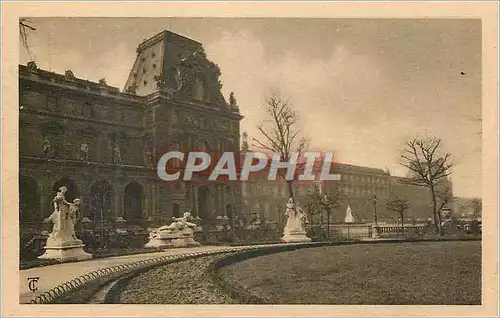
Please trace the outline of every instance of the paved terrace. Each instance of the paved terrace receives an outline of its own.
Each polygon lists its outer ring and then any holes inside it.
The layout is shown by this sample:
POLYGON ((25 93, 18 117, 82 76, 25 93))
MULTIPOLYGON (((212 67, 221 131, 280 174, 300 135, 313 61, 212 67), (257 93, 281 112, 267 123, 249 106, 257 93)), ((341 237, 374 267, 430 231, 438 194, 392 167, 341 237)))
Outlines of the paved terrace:
POLYGON ((214 251, 226 248, 228 246, 201 246, 190 248, 178 248, 167 250, 160 252, 128 255, 76 262, 58 264, 41 267, 32 268, 19 271, 20 281, 20 303, 29 303, 32 299, 58 285, 71 280, 82 275, 93 271, 112 266, 130 263, 150 258, 196 252, 214 251), (30 291, 28 287, 28 277, 39 277, 37 285, 38 289, 34 292, 30 291))

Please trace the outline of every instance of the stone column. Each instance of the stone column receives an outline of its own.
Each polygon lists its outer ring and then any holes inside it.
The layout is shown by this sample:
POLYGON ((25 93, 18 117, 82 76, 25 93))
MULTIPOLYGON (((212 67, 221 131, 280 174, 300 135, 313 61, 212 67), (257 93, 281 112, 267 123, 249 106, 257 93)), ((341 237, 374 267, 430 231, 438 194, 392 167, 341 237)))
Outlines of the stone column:
POLYGON ((44 186, 40 186, 39 198, 40 200, 40 220, 44 220, 45 218, 49 217, 52 212, 52 203, 51 192, 48 187, 44 186))
POLYGON ((80 210, 82 219, 85 217, 90 218, 89 208, 90 206, 90 186, 89 184, 85 182, 78 186, 79 197, 82 201, 80 210))
POLYGON ((125 199, 124 192, 123 192, 119 194, 120 202, 120 206, 119 215, 122 217, 124 217, 124 211, 125 199))
POLYGON ((227 201, 227 193, 226 188, 223 186, 221 186, 221 199, 222 205, 221 216, 222 216, 226 217, 227 215, 226 207, 228 202, 227 201))
POLYGON ((158 218, 159 220, 159 215, 158 210, 156 207, 157 202, 156 191, 156 185, 154 182, 151 186, 151 210, 152 208, 151 214, 154 218, 158 218))
POLYGON ((119 187, 115 185, 114 187, 114 191, 113 192, 114 196, 112 200, 113 204, 112 211, 112 216, 116 221, 119 217, 123 217, 122 202, 123 199, 121 195, 121 191, 119 191, 119 187))
POLYGON ((148 195, 145 195, 143 199, 142 210, 147 212, 143 215, 143 219, 147 220, 151 215, 151 213, 149 205, 149 200, 148 195))
MULTIPOLYGON (((190 184, 186 184, 185 187, 185 209, 192 211, 192 189, 190 184)), ((182 215, 183 211, 181 211, 181 213, 182 215)))
POLYGON ((196 217, 199 217, 198 197, 198 187, 193 187, 192 189, 193 207, 192 215, 196 217))
POLYGON ((39 199, 40 209, 39 213, 41 214, 38 217, 42 222, 43 220, 46 216, 45 212, 47 208, 46 206, 47 206, 48 197, 45 193, 41 191, 39 194, 39 199))
POLYGON ((39 231, 46 231, 51 232, 52 227, 51 227, 50 223, 45 223, 44 220, 50 216, 53 211, 52 199, 49 183, 45 184, 40 184, 39 189, 39 199, 40 209, 38 219, 40 220, 35 220, 34 226, 34 230, 38 232, 39 231))
POLYGON ((54 206, 52 203, 52 199, 54 199, 55 194, 52 190, 52 186, 54 183, 50 177, 46 177, 41 180, 39 187, 40 195, 40 207, 41 219, 42 221, 50 216, 54 210, 54 206))
POLYGON ((151 220, 154 215, 153 201, 152 194, 152 185, 146 184, 145 188, 146 194, 146 198, 144 202, 144 206, 147 211, 147 214, 146 219, 151 218, 151 220))
POLYGON ((220 214, 221 208, 221 202, 220 191, 220 187, 217 183, 217 185, 215 185, 215 196, 214 194, 215 200, 215 207, 216 213, 215 217, 216 217, 220 214))
POLYGON ((211 216, 209 217, 217 217, 213 215, 212 214, 215 208, 215 198, 214 194, 215 192, 215 188, 209 190, 210 192, 210 194, 208 194, 206 199, 207 201, 207 214, 211 216))

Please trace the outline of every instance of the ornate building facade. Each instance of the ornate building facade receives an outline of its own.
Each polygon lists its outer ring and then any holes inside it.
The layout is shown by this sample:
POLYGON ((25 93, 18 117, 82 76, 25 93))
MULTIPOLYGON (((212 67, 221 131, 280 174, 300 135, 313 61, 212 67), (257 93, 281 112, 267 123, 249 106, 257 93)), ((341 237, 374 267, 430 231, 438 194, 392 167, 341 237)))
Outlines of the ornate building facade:
MULTIPOLYGON (((376 205, 378 220, 382 222, 392 222, 398 218, 397 214, 387 208, 387 202, 397 197, 403 197, 408 200, 409 206, 406 215, 411 218, 424 220, 432 216, 431 192, 426 188, 409 184, 405 178, 396 177, 381 169, 338 163, 333 163, 330 172, 332 174, 340 174, 341 178, 339 181, 294 181, 294 193, 295 199, 304 209, 314 183, 318 185, 323 193, 328 193, 338 198, 337 206, 331 212, 331 223, 343 223, 348 205, 350 205, 353 214, 357 222, 373 222, 376 205)), ((267 170, 260 173, 255 173, 248 181, 243 183, 243 198, 245 213, 250 219, 258 218, 281 224, 285 221, 284 215, 284 208, 288 195, 288 190, 284 180, 266 181, 267 170)), ((315 165, 316 180, 318 180, 322 165, 315 165)))
POLYGON ((200 150, 215 154, 227 151, 239 152, 239 123, 242 118, 232 93, 227 103, 221 92, 220 71, 217 65, 208 60, 200 43, 167 31, 163 31, 140 44, 137 49, 137 56, 123 91, 107 85, 104 78, 97 83, 78 78, 70 70, 61 75, 39 69, 34 62, 19 66, 19 165, 20 221, 21 231, 39 231, 42 220, 52 214, 52 199, 60 185, 68 186, 67 199, 82 198, 82 214, 97 225, 110 227, 139 225, 147 221, 161 224, 163 220, 190 211, 203 224, 222 216, 232 217, 241 210, 241 188, 239 184, 208 181, 201 177, 189 182, 166 182, 159 179, 156 173, 156 163, 160 156, 171 150, 187 151, 200 150))

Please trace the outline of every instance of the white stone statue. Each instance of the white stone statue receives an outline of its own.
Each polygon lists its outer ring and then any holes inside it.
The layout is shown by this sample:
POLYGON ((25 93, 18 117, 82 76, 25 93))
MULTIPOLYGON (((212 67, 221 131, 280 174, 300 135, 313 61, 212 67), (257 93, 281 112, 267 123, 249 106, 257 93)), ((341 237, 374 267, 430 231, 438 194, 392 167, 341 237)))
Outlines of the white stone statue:
POLYGON ((169 225, 162 226, 151 231, 149 235, 149 241, 144 247, 176 247, 199 246, 200 244, 194 240, 194 232, 197 225, 188 221, 191 217, 191 212, 185 212, 182 218, 172 218, 173 222, 169 225))
POLYGON ((76 236, 74 228, 78 219, 79 209, 81 199, 74 199, 72 203, 67 202, 65 198, 65 193, 68 191, 66 186, 61 187, 53 200, 54 206, 54 211, 48 219, 53 224, 53 228, 48 238, 47 245, 51 245, 58 242, 62 242, 67 243, 71 241, 82 243, 76 236))
POLYGON ((49 137, 45 137, 43 144, 43 151, 46 156, 48 156, 50 154, 51 150, 51 144, 49 139, 47 138, 49 137))
POLYGON ((115 144, 114 149, 114 162, 117 163, 121 163, 122 161, 121 152, 118 144, 115 144))
POLYGON ((353 223, 354 221, 354 217, 353 217, 351 209, 349 204, 346 211, 345 222, 346 223, 353 223))
POLYGON ((191 213, 189 212, 185 212, 187 213, 184 213, 182 218, 177 218, 173 217, 172 219, 174 222, 167 226, 163 226, 157 229, 158 232, 169 232, 171 233, 179 231, 188 230, 193 228, 196 227, 196 224, 187 221, 191 218, 191 213))
POLYGON ((52 231, 47 239, 47 243, 45 247, 46 253, 39 258, 46 259, 59 259, 63 261, 76 259, 77 260, 91 259, 93 255, 86 253, 83 249, 84 245, 82 241, 77 238, 74 230, 75 225, 79 218, 79 208, 81 200, 79 199, 74 199, 72 204, 66 201, 65 196, 67 190, 67 186, 62 186, 57 193, 53 200, 54 206, 54 210, 48 219, 53 225, 52 231))
POLYGON ((287 218, 285 229, 285 233, 302 232, 304 231, 303 220, 303 216, 304 214, 302 209, 297 206, 294 202, 293 198, 290 198, 286 205, 286 210, 285 214, 287 218))
POLYGON ((88 160, 88 155, 89 149, 88 145, 85 141, 81 144, 80 149, 80 159, 83 160, 88 160))
POLYGON ((81 200, 79 199, 74 199, 69 208, 69 212, 67 216, 67 223, 68 231, 75 240, 79 240, 76 236, 75 230, 75 226, 78 221, 80 218, 80 206, 81 200))
POLYGON ((306 236, 306 232, 304 226, 306 216, 303 210, 295 204, 293 198, 290 198, 286 205, 286 209, 285 214, 287 218, 286 224, 284 230, 284 235, 282 238, 283 241, 288 242, 307 242, 312 240, 306 236))

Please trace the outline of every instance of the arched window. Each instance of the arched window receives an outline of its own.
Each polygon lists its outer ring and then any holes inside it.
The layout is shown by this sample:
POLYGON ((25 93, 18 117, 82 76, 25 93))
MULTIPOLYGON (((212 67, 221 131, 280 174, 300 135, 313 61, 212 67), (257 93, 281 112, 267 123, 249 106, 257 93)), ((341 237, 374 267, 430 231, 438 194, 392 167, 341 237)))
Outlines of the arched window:
POLYGON ((113 191, 112 187, 110 183, 104 180, 93 183, 90 190, 90 198, 89 202, 90 214, 90 218, 95 222, 102 220, 107 220, 111 219, 112 215, 112 207, 113 191))
POLYGON ((30 177, 20 176, 19 181, 19 221, 21 226, 27 223, 34 223, 38 218, 40 209, 39 198, 39 190, 38 185, 36 180, 30 177))
POLYGON ((209 217, 208 204, 208 200, 210 196, 210 194, 209 190, 206 186, 202 186, 198 188, 198 217, 199 217, 203 220, 204 220, 209 217))
POLYGON ((124 195, 124 218, 127 220, 138 220, 142 219, 142 206, 143 192, 143 188, 138 182, 133 182, 128 184, 125 188, 124 195))
POLYGON ((53 191, 52 195, 55 195, 63 185, 67 187, 67 191, 65 195, 65 199, 69 202, 79 197, 79 194, 78 189, 74 181, 68 178, 64 177, 58 181, 53 185, 52 190, 53 191))

